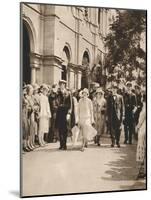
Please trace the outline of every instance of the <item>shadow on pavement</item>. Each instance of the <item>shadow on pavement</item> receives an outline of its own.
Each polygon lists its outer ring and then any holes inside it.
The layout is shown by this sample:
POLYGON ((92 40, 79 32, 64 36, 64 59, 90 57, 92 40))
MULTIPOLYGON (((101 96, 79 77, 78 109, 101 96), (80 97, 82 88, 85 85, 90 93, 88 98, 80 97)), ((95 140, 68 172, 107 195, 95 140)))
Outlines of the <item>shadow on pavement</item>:
POLYGON ((147 189, 146 182, 145 180, 141 180, 143 181, 138 181, 132 185, 127 185, 121 186, 119 187, 123 190, 130 190, 133 189, 133 190, 137 189, 135 190, 140 189, 147 189))
POLYGON ((136 145, 128 145, 126 146, 121 148, 117 150, 118 149, 114 149, 112 150, 116 152, 115 153, 119 154, 119 159, 114 161, 111 161, 104 165, 106 165, 110 167, 110 170, 108 170, 105 172, 107 176, 108 177, 101 177, 105 180, 114 181, 120 181, 136 180, 136 179, 138 172, 136 160, 136 145))

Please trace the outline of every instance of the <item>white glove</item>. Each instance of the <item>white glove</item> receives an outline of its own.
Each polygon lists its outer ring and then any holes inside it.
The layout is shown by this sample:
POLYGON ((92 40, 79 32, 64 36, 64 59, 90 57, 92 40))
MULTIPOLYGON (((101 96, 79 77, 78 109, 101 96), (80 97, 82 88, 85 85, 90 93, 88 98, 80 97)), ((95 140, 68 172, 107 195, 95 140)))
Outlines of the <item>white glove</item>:
POLYGON ((68 122, 70 119, 70 114, 67 114, 66 119, 68 122))

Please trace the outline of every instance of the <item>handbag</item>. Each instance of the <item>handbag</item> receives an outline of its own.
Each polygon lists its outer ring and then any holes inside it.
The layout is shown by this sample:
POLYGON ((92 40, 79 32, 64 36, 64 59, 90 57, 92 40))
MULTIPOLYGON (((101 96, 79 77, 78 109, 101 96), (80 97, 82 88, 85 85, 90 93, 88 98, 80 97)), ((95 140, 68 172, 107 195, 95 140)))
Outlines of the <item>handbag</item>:
POLYGON ((75 125, 71 130, 72 132, 72 138, 73 144, 74 146, 77 141, 79 136, 80 130, 78 127, 78 126, 75 125))

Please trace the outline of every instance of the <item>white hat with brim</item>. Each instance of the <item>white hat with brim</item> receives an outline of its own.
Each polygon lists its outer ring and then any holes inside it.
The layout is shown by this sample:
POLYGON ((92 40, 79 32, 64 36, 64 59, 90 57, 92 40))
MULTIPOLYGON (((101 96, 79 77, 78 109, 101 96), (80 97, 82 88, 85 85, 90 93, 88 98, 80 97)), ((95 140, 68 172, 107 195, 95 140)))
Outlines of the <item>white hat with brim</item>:
POLYGON ((37 90, 41 87, 37 84, 34 84, 32 85, 34 90, 37 90))
POLYGON ((33 89, 33 86, 31 84, 27 84, 29 85, 26 85, 26 89, 29 90, 29 89, 33 89))
POLYGON ((87 88, 84 88, 82 91, 82 93, 87 93, 88 97, 89 96, 89 92, 87 88))
POLYGON ((46 84, 42 84, 40 88, 42 90, 49 90, 48 86, 46 84))
POLYGON ((97 88, 96 93, 96 94, 99 93, 104 94, 104 90, 103 92, 102 88, 97 88))

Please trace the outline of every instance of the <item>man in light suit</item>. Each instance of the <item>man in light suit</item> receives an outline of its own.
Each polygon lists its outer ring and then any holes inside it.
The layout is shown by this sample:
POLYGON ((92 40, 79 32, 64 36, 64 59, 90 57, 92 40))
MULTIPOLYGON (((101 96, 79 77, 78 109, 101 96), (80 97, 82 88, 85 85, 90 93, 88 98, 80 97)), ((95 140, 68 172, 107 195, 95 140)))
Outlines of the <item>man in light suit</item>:
POLYGON ((111 142, 111 147, 115 147, 114 146, 116 142, 117 147, 120 148, 120 140, 121 128, 123 116, 123 97, 121 95, 117 94, 118 87, 117 84, 114 84, 112 87, 112 94, 110 98, 109 113, 110 111, 110 128, 111 140, 112 144, 111 142))

